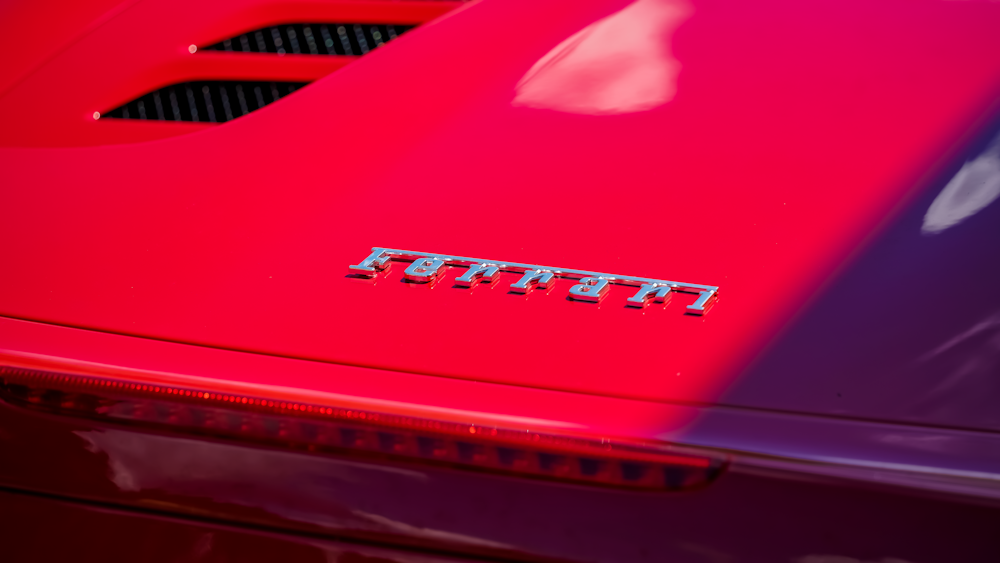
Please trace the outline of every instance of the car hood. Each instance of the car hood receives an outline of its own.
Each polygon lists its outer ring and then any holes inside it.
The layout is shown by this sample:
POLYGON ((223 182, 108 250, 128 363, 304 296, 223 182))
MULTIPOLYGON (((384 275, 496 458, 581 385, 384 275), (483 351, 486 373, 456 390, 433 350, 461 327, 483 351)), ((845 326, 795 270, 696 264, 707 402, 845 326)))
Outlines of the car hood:
MULTIPOLYGON (((427 375, 652 401, 715 404, 897 210, 941 171, 987 116, 1000 82, 1000 56, 994 38, 1000 14, 992 5, 967 3, 723 3, 674 0, 483 1, 463 7, 276 103, 231 123, 147 143, 2 149, 0 315, 174 342, 427 375), (523 295, 509 291, 520 276, 503 273, 495 284, 460 289, 453 280, 465 270, 452 268, 435 284, 406 283, 401 263, 372 280, 351 276, 347 267, 366 258, 375 246, 719 286, 717 304, 703 317, 684 314, 695 295, 676 294, 666 306, 626 307, 634 288, 616 287, 598 304, 569 300, 570 280, 523 295)), ((15 113, 12 103, 65 61, 57 57, 0 101, 15 113)))

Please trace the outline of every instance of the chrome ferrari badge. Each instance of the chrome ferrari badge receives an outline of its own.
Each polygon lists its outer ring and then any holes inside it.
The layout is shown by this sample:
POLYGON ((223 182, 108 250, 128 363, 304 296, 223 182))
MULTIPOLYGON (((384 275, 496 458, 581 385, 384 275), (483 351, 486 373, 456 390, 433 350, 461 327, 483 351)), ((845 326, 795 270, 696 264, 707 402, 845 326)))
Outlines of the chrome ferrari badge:
POLYGON ((408 282, 427 283, 436 280, 450 267, 466 268, 465 272, 455 279, 455 284, 460 287, 469 288, 481 282, 492 283, 502 272, 519 274, 520 278, 509 286, 514 293, 526 293, 536 287, 547 288, 557 279, 568 279, 578 282, 569 289, 569 298, 576 300, 594 302, 600 301, 607 293, 611 284, 636 287, 638 291, 626 300, 626 305, 640 309, 652 302, 666 303, 673 292, 690 293, 698 295, 694 303, 686 307, 686 314, 704 315, 716 299, 719 290, 717 286, 696 284, 535 265, 375 247, 370 255, 358 264, 349 266, 349 274, 372 278, 382 271, 387 271, 393 261, 410 262, 404 271, 404 277, 408 282))

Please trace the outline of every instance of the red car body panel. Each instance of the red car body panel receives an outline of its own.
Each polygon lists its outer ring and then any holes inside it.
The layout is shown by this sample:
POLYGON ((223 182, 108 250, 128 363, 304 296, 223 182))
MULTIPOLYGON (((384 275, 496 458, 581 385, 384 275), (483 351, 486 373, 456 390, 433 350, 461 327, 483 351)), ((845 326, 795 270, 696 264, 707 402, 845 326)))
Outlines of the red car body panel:
MULTIPOLYGON (((936 255, 914 242, 929 204, 966 158, 989 141, 1000 91, 1000 5, 980 2, 731 2, 656 0, 421 2, 141 2, 64 12, 65 42, 8 64, 0 95, 7 117, 0 135, 0 261, 0 365, 159 382, 184 380, 227 393, 251 388, 298 400, 446 420, 648 442, 675 442, 734 454, 733 470, 708 489, 669 506, 631 493, 596 492, 430 470, 431 488, 380 480, 370 467, 356 489, 301 486, 345 469, 318 456, 186 439, 2 409, 10 463, 0 473, 8 489, 196 515, 315 534, 329 533, 482 556, 620 559, 682 557, 684 540, 761 560, 826 551, 947 561, 950 552, 928 535, 898 553, 906 525, 877 538, 789 540, 761 527, 742 532, 735 512, 720 520, 721 541, 705 539, 712 516, 761 498, 775 474, 787 479, 795 463, 810 464, 810 479, 885 480, 894 491, 873 493, 881 518, 955 511, 948 533, 963 539, 963 557, 997 552, 979 524, 994 514, 980 505, 948 504, 954 496, 989 504, 1000 458, 989 354, 964 352, 976 377, 956 377, 949 366, 906 371, 928 353, 988 321, 996 299, 982 295, 976 307, 950 307, 927 288, 972 287, 999 279, 986 257, 997 240, 990 208, 967 227, 930 240, 936 255), (719 299, 704 317, 683 314, 695 295, 676 294, 666 306, 625 307, 632 288, 616 287, 598 304, 571 301, 566 280, 521 296, 508 291, 516 275, 470 289, 454 287, 455 267, 435 284, 405 284, 400 263, 371 281, 347 274, 375 246, 583 269, 720 286, 719 299), (235 79, 316 81, 287 98, 228 124, 174 123, 93 117, 158 87, 192 79, 235 79), (188 51, 257 27, 301 21, 366 20, 426 24, 359 59, 188 51), (528 499, 518 508, 566 520, 543 535, 506 516, 471 517, 463 499, 479 487, 528 499), (191 458, 194 477, 165 476, 129 457, 130 446, 156 459, 191 458), (689 538, 656 545, 657 531, 638 522, 670 518, 689 538), (629 516, 616 523, 559 512, 574 503, 629 516), (945 268, 928 259, 920 278, 893 256, 966 258, 945 268), (903 489, 950 497, 923 505, 893 496, 903 489), (219 460, 229 455, 281 471, 248 470, 219 460), (566 538, 576 533, 612 537, 605 546, 566 538), (437 491, 447 517, 436 513, 430 490, 437 491)), ((798 494, 841 515, 852 507, 824 484, 777 492, 780 521, 792 527, 798 494)), ((40 29, 42 13, 19 7, 18 20, 40 29)), ((830 522, 818 516, 799 523, 812 531, 830 522)))
MULTIPOLYGON (((566 36, 624 6, 611 3, 548 5, 488 2, 468 7, 312 85, 301 94, 221 128, 157 142, 89 148, 7 151, 4 183, 32 188, 4 191, 3 238, 21 242, 6 249, 4 263, 19 275, 4 278, 0 307, 5 316, 223 348, 425 374, 639 399, 710 403, 914 186, 968 138, 989 111, 1000 76, 1000 57, 991 45, 993 6, 929 3, 907 10, 809 7, 789 30, 794 6, 753 7, 759 21, 735 9, 694 11, 669 40, 681 68, 675 98, 658 109, 623 115, 583 115, 513 106, 514 86, 534 62, 566 36), (560 295, 507 296, 510 275, 492 291, 453 290, 447 280, 433 288, 400 283, 398 270, 381 283, 349 279, 344 268, 364 258, 373 245, 579 268, 720 285, 720 305, 702 319, 683 316, 678 302, 661 312, 627 310, 618 294, 599 307, 568 301, 560 295), (514 22, 539 26, 514 47, 500 40, 514 22), (463 49, 448 46, 465 29, 481 30, 463 49), (860 38, 845 47, 835 39, 856 32, 860 38), (718 36, 731 37, 733 49, 719 45, 718 36)), ((19 91, 37 91, 25 82, 3 99, 14 107, 19 91)), ((116 92, 101 107, 113 106, 125 94, 116 92)))

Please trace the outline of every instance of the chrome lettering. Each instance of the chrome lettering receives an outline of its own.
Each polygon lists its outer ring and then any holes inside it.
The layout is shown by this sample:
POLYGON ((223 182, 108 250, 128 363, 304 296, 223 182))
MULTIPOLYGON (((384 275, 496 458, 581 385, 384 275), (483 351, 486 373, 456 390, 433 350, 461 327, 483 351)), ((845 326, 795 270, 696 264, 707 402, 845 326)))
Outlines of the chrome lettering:
POLYGON ((519 281, 510 286, 512 291, 519 293, 526 293, 532 288, 533 284, 541 288, 548 288, 554 277, 554 273, 544 270, 526 270, 519 281))
POLYGON ((484 282, 489 283, 493 281, 499 273, 499 269, 495 264, 479 263, 468 266, 468 270, 461 276, 455 279, 456 284, 463 287, 470 287, 479 279, 484 282))
POLYGON ((695 315, 704 315, 713 305, 717 295, 717 290, 704 290, 699 293, 699 296, 694 303, 686 307, 686 312, 695 315))
POLYGON ((419 283, 426 283, 434 280, 445 266, 445 262, 438 258, 421 258, 413 261, 411 265, 404 270, 404 276, 406 280, 419 283))
POLYGON ((643 284, 635 295, 627 299, 626 305, 639 308, 644 307, 652 300, 663 303, 669 300, 672 288, 668 286, 656 284, 643 284))
POLYGON ((349 273, 369 277, 374 277, 380 271, 388 271, 391 261, 392 256, 388 254, 386 250, 381 248, 373 248, 371 254, 357 265, 353 265, 349 266, 349 273))
POLYGON ((599 301, 606 293, 610 283, 606 278, 598 278, 586 277, 581 279, 579 284, 573 286, 569 289, 570 297, 575 300, 594 302, 599 301))
POLYGON ((371 254, 359 264, 349 266, 349 273, 373 278, 383 271, 387 271, 393 260, 411 262, 404 272, 404 278, 409 282, 425 283, 435 280, 447 270, 449 266, 462 268, 466 271, 455 278, 455 284, 460 287, 471 287, 479 280, 493 282, 502 272, 520 274, 521 278, 510 286, 512 292, 525 294, 536 286, 547 289, 559 278, 572 279, 577 283, 568 289, 569 299, 593 302, 599 301, 609 294, 612 285, 639 287, 635 294, 625 300, 626 306, 642 308, 652 302, 668 303, 673 292, 693 293, 698 295, 694 303, 685 307, 685 313, 692 315, 704 315, 717 301, 719 287, 589 271, 547 267, 530 264, 493 261, 458 256, 374 247, 371 254))

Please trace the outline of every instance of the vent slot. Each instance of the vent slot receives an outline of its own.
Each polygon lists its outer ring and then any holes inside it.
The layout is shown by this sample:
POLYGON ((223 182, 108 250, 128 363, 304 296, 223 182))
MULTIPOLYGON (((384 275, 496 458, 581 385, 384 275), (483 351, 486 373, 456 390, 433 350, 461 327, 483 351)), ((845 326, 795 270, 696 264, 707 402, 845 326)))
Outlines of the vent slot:
POLYGON ((197 81, 177 84, 158 89, 114 109, 102 116, 123 119, 223 123, 250 113, 293 93, 309 83, 298 82, 220 81, 197 81))
POLYGON ((288 54, 321 55, 347 55, 360 56, 412 29, 416 25, 396 25, 345 23, 330 23, 326 24, 288 24, 258 29, 200 49, 214 51, 268 53, 281 55, 288 54))

